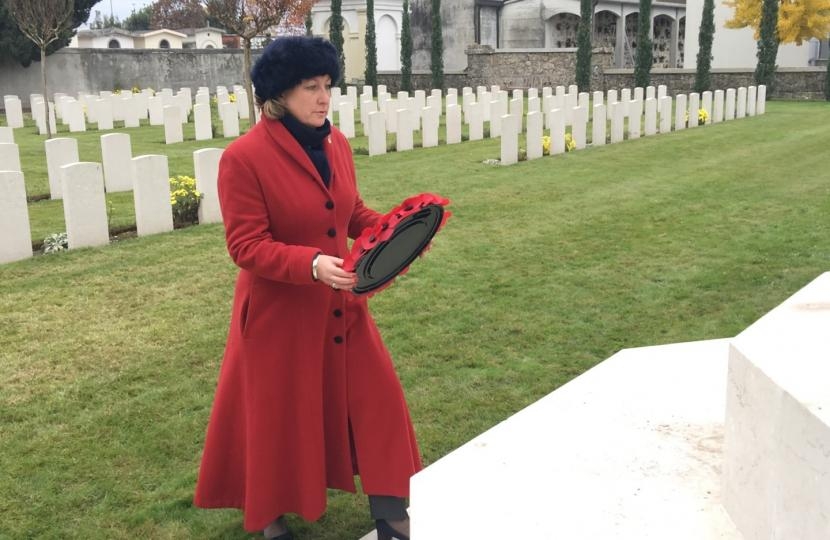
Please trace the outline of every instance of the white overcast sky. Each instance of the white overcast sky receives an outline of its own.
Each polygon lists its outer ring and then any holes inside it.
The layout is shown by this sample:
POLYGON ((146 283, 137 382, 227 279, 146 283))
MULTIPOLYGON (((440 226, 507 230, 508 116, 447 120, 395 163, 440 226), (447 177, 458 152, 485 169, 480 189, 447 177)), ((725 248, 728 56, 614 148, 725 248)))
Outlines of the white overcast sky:
POLYGON ((152 0, 102 0, 93 6, 90 12, 90 22, 94 19, 96 11, 100 11, 102 16, 106 16, 113 15, 122 21, 128 17, 134 9, 138 10, 148 5, 152 4, 152 0))

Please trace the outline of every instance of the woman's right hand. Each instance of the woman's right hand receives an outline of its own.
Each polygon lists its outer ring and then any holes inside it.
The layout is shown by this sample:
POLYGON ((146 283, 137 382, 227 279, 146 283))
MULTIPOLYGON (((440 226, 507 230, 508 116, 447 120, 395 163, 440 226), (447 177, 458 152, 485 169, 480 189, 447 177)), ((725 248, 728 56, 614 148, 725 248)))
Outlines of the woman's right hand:
POLYGON ((317 264, 317 277, 320 282, 335 289, 351 290, 357 285, 357 274, 345 271, 342 267, 343 263, 343 259, 331 256, 319 254, 317 264))

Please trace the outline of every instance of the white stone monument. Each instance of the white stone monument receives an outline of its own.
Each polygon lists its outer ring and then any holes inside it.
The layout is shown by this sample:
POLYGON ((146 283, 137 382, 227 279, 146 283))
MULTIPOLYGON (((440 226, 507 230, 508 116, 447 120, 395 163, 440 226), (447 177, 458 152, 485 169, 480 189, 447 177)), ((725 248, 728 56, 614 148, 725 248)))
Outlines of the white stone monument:
POLYGON ((181 111, 180 107, 173 105, 164 106, 163 112, 164 116, 164 126, 165 140, 166 144, 173 144, 183 142, 183 131, 181 119, 181 111))
POLYGON ((757 95, 756 114, 761 115, 765 113, 766 95, 766 85, 759 85, 757 88, 757 95))
POLYGON ((725 96, 725 107, 724 120, 728 121, 735 119, 736 92, 734 88, 727 88, 725 96))
POLYGON ((572 135, 575 145, 576 150, 585 149, 587 142, 587 133, 588 111, 587 106, 583 106, 575 107, 572 113, 573 122, 572 125, 572 135))
POLYGON ((194 118, 195 138, 197 141, 202 140, 209 140, 213 138, 212 129, 212 121, 211 117, 210 106, 199 102, 194 105, 194 118))
POLYGON ((12 127, 6 126, 0 126, 0 143, 15 143, 14 136, 14 132, 12 127))
POLYGON ((228 102, 220 105, 220 116, 222 121, 223 137, 238 137, 240 133, 239 124, 239 118, 235 104, 228 102))
POLYGON ((675 98, 675 131, 677 131, 685 129, 687 124, 686 117, 688 113, 687 104, 687 96, 684 94, 678 94, 675 98))
MULTIPOLYGON (((543 116, 541 112, 537 111, 529 111, 526 117, 527 130, 526 145, 527 160, 540 159, 543 155, 543 144, 542 140, 543 134, 543 116)), ((529 98, 534 99, 538 102, 538 98, 529 98)))
POLYGON ((132 158, 130 135, 125 133, 114 133, 104 135, 100 138, 104 179, 107 192, 118 192, 129 191, 133 190, 132 166, 131 162, 132 158))
POLYGON ((99 131, 108 130, 112 130, 114 126, 113 121, 112 103, 110 99, 98 99, 94 100, 96 112, 97 127, 99 131))
POLYGON ((370 156, 385 154, 387 150, 386 123, 385 113, 377 111, 368 113, 369 125, 369 132, 368 139, 370 156))
MULTIPOLYGON (((645 109, 644 134, 647 136, 655 135, 657 132, 657 100, 652 97, 645 99, 645 109)), ((647 87, 650 88, 654 87, 647 87)))
POLYGON ((156 126, 164 125, 164 98, 159 95, 148 98, 149 125, 156 126))
POLYGON ((104 185, 101 164, 89 162, 75 162, 60 167, 61 187, 68 245, 69 249, 107 245, 109 241, 108 221, 104 185))
POLYGON ((13 142, 0 142, 0 170, 22 172, 18 145, 13 142))
POLYGON ((634 100, 630 101, 628 109, 629 113, 628 125, 629 139, 637 139, 641 137, 642 130, 641 121, 642 123, 643 101, 639 98, 635 98, 634 100))
POLYGON ((700 95, 695 92, 691 92, 688 97, 688 127, 691 128, 697 127, 699 123, 700 95))
POLYGON ((713 105, 712 118, 712 123, 719 123, 723 121, 724 117, 724 94, 723 90, 716 90, 714 93, 713 105))
MULTIPOLYGON (((59 137, 48 140, 44 142, 45 148, 51 199, 60 199, 63 197, 62 193, 62 178, 61 167, 71 163, 79 162, 78 145, 76 139, 59 137)), ((92 170, 88 166, 86 170, 92 170)))
POLYGON ((24 124, 21 100, 15 95, 6 95, 4 98, 4 106, 6 117, 7 125, 12 128, 24 127, 24 124))
POLYGON ((405 151, 413 150, 413 141, 412 116, 411 111, 407 108, 401 108, 396 111, 397 119, 396 144, 396 151, 400 152, 405 151))
POLYGON ((174 227, 172 213, 168 163, 167 156, 159 155, 144 155, 132 158, 132 163, 134 179, 134 199, 137 230, 138 236, 142 236, 172 231, 174 227))
POLYGON ((0 170, 0 231, 4 231, 0 236, 0 264, 26 259, 33 255, 25 185, 22 172, 10 170, 0 170))
POLYGON ((445 120, 446 124, 446 140, 447 144, 456 144, 462 142, 461 117, 461 107, 455 104, 451 104, 446 107, 446 116, 445 120))
POLYGON ((355 138, 355 122, 354 107, 350 101, 341 101, 338 107, 339 111, 338 119, 339 121, 338 126, 340 130, 347 139, 355 138))
POLYGON ((746 116, 747 94, 747 87, 739 87, 737 93, 736 107, 735 116, 738 119, 744 118, 746 116))
POLYGON ((470 119, 468 128, 469 140, 474 141, 483 139, 483 122, 482 103, 476 102, 469 105, 469 110, 470 112, 469 117, 470 119))
POLYGON ((751 117, 756 115, 757 97, 757 88, 754 86, 749 86, 747 90, 747 105, 746 114, 751 117))
POLYGON ((550 112, 551 123, 550 134, 551 145, 550 146, 550 155, 555 155, 564 153, 566 151, 565 146, 565 112, 561 109, 552 109, 550 112))
POLYGON ((612 109, 611 126, 611 132, 610 141, 612 144, 622 142, 624 139, 624 131, 625 111, 623 102, 616 102, 610 105, 612 109))
POLYGON ((198 210, 198 220, 200 224, 213 223, 222 223, 222 217, 218 197, 218 190, 217 185, 219 161, 223 153, 223 149, 213 148, 205 148, 193 152, 196 188, 202 195, 198 210))
POLYGON ((422 148, 428 148, 438 146, 438 133, 440 109, 436 109, 432 107, 425 107, 422 112, 423 123, 422 138, 422 148))
POLYGON ((518 132, 515 119, 510 115, 503 115, 501 124, 503 128, 501 136, 500 146, 501 150, 501 157, 500 164, 507 165, 515 164, 518 160, 518 132))
POLYGON ((670 133, 672 128, 672 98, 669 96, 663 96, 658 99, 659 111, 659 131, 661 134, 666 133, 670 133))
POLYGON ((605 110, 606 106, 600 102, 600 103, 594 105, 593 109, 592 136, 591 142, 593 146, 601 146, 606 144, 606 132, 607 124, 606 120, 607 114, 605 110))

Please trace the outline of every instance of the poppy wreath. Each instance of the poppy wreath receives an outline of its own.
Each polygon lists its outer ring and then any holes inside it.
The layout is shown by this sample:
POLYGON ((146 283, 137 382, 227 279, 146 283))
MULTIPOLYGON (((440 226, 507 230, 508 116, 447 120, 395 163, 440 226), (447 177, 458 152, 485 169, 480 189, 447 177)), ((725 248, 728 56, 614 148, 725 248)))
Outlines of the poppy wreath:
POLYGON ((379 219, 374 226, 366 228, 354 242, 349 254, 344 258, 343 269, 350 272, 358 272, 359 277, 358 285, 352 292, 356 294, 376 294, 390 285, 396 277, 407 272, 412 261, 428 251, 433 237, 444 225, 451 215, 445 208, 451 201, 438 195, 429 193, 423 193, 408 198, 379 219), (440 220, 427 229, 414 251, 404 254, 399 262, 403 266, 392 275, 385 276, 369 287, 360 287, 361 266, 375 254, 381 253, 402 229, 412 224, 413 220, 425 215, 430 216, 440 216, 440 220))

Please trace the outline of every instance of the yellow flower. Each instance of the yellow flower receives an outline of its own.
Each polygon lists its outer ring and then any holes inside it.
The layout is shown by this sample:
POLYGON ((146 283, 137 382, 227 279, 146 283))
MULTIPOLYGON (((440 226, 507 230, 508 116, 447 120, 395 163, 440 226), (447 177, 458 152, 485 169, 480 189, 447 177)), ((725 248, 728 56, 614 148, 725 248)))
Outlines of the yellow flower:
POLYGON ((238 100, 237 99, 235 94, 230 94, 229 97, 229 101, 233 103, 234 103, 238 100))
POLYGON ((570 133, 566 133, 564 139, 565 137, 565 148, 566 152, 569 152, 576 149, 576 144, 571 134, 570 133))
POLYGON ((551 141, 549 136, 543 136, 542 139, 543 153, 544 155, 548 155, 550 153, 550 149, 551 141))
POLYGON ((708 113, 705 109, 701 108, 698 112, 698 123, 702 125, 706 123, 707 122, 709 117, 708 113))

